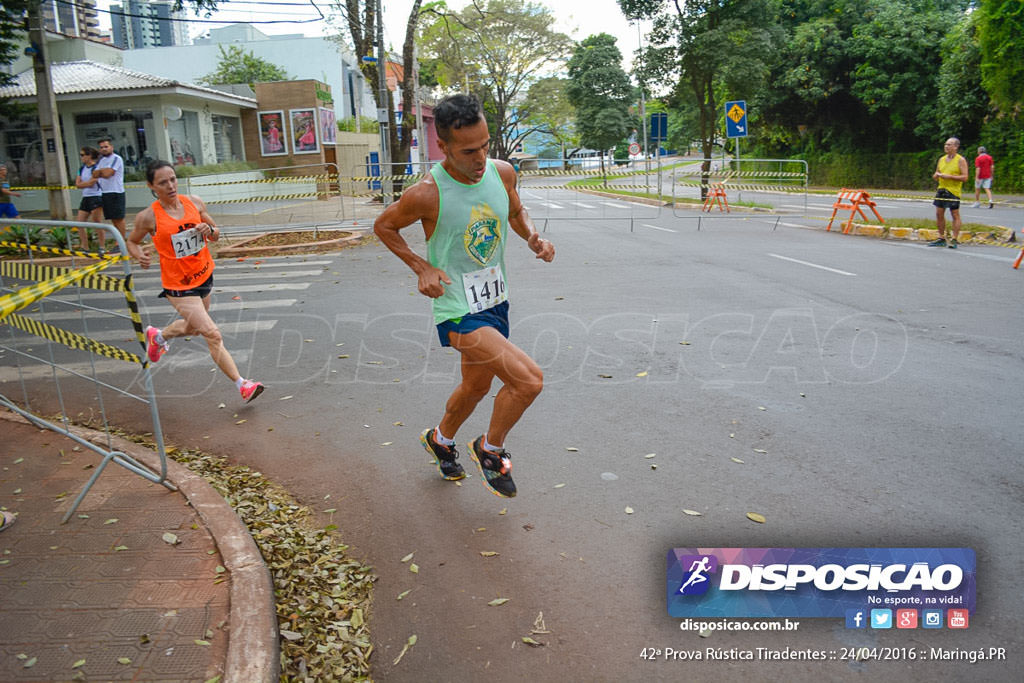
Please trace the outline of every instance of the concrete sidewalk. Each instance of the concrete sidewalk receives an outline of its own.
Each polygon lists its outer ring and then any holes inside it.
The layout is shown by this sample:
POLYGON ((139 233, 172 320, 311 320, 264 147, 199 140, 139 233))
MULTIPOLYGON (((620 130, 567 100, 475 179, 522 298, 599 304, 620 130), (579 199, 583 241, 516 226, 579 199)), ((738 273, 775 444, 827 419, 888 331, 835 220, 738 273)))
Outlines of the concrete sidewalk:
MULTIPOLYGON (((67 525, 60 520, 102 457, 59 434, 39 428, 6 411, 0 411, 0 508, 19 514, 16 522, 0 534, 0 681, 111 680, 168 681, 277 681, 279 659, 273 597, 269 574, 247 530, 226 502, 207 482, 170 460, 167 478, 180 489, 174 493, 110 462, 67 525), (171 545, 162 536, 173 533, 180 543, 171 545)), ((150 464, 156 456, 129 442, 115 440, 114 447, 150 464)))

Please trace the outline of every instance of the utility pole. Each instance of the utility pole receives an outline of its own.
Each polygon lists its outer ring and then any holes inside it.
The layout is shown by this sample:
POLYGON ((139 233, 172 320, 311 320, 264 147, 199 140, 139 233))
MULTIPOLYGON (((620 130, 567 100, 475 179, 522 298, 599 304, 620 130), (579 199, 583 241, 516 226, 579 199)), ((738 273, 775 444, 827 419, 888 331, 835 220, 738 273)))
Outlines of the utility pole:
POLYGON ((417 132, 419 157, 420 166, 419 171, 424 172, 428 171, 429 157, 429 148, 424 121, 423 105, 420 91, 418 71, 419 71, 418 52, 418 45, 414 43, 413 48, 413 85, 417 108, 416 128, 417 132))
MULTIPOLYGON (((642 80, 638 79, 640 87, 640 113, 643 129, 643 151, 645 163, 645 178, 650 172, 650 163, 648 151, 648 132, 645 105, 645 94, 642 80)), ((638 47, 641 52, 641 58, 640 71, 642 76, 643 67, 642 58, 642 38, 640 20, 637 18, 638 40, 638 47)))
POLYGON ((71 216, 69 197, 67 189, 68 179, 64 156, 62 136, 50 70, 40 5, 39 3, 30 3, 27 9, 28 19, 28 33, 32 52, 36 91, 37 109, 44 162, 45 181, 48 188, 50 217, 55 220, 68 220, 71 216))
POLYGON ((390 178, 392 173, 390 147, 390 120, 388 102, 388 92, 386 73, 386 53, 384 45, 383 26, 383 13, 382 0, 376 0, 377 22, 376 32, 378 53, 378 78, 379 82, 377 110, 381 144, 380 162, 382 179, 382 200, 385 207, 391 203, 392 185, 390 178))

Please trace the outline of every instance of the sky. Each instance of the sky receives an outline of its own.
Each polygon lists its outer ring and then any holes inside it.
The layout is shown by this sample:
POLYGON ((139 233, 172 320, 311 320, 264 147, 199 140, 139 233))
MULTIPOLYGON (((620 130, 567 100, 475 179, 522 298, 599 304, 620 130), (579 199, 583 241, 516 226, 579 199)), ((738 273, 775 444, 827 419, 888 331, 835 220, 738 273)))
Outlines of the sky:
MULTIPOLYGON (((615 36, 624 58, 624 68, 629 69, 632 62, 632 54, 638 44, 638 32, 635 24, 629 24, 623 16, 615 0, 533 0, 553 9, 560 29, 576 40, 581 40, 590 35, 605 32, 615 36)), ((229 22, 281 21, 274 24, 254 24, 258 29, 268 34, 300 33, 310 36, 321 36, 334 31, 324 20, 299 24, 287 20, 315 20, 320 16, 308 0, 274 0, 275 4, 267 4, 272 0, 229 0, 221 3, 221 9, 210 18, 229 22), (285 6, 281 2, 295 2, 295 6, 285 6)), ((406 24, 413 0, 383 0, 385 20, 385 44, 400 50, 404 38, 406 24)), ((225 24, 196 24, 190 26, 191 36, 225 24)), ((448 0, 449 7, 458 9, 468 4, 468 0, 448 0)), ((100 26, 109 29, 110 25, 109 14, 100 12, 100 26)), ((109 9, 112 0, 98 0, 97 5, 101 10, 109 9)), ((325 13, 329 3, 316 2, 325 13)), ((190 13, 189 18, 206 18, 190 13)))

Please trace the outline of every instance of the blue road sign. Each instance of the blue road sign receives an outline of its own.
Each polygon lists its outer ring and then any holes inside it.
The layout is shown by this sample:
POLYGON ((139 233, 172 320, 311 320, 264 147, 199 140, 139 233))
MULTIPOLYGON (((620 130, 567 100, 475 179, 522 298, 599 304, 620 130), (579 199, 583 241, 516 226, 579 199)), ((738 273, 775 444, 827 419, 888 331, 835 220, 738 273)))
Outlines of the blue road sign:
POLYGON ((650 114, 650 137, 654 140, 666 140, 668 136, 667 131, 668 117, 667 113, 661 112, 650 114))
POLYGON ((736 138, 748 136, 747 115, 746 101, 730 101, 725 103, 726 129, 726 134, 727 138, 736 138))

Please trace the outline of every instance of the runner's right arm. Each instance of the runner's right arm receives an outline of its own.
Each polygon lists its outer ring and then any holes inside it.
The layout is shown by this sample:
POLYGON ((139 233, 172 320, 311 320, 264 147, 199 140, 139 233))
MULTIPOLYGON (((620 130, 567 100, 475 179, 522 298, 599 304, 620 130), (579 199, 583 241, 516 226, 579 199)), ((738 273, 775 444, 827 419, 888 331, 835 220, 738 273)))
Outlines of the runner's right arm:
POLYGON ((151 207, 147 207, 136 215, 131 233, 127 236, 126 245, 129 254, 138 261, 139 265, 144 269, 149 269, 153 258, 141 246, 146 236, 154 233, 156 228, 155 216, 151 207))
POLYGON ((444 285, 453 283, 445 272, 433 266, 425 259, 411 249, 405 239, 399 234, 400 230, 418 221, 424 221, 425 235, 429 238, 437 218, 438 206, 438 196, 437 189, 433 182, 425 179, 414 185, 404 192, 399 200, 384 210, 374 223, 374 232, 381 242, 417 274, 419 293, 432 298, 438 298, 444 294, 444 285))

